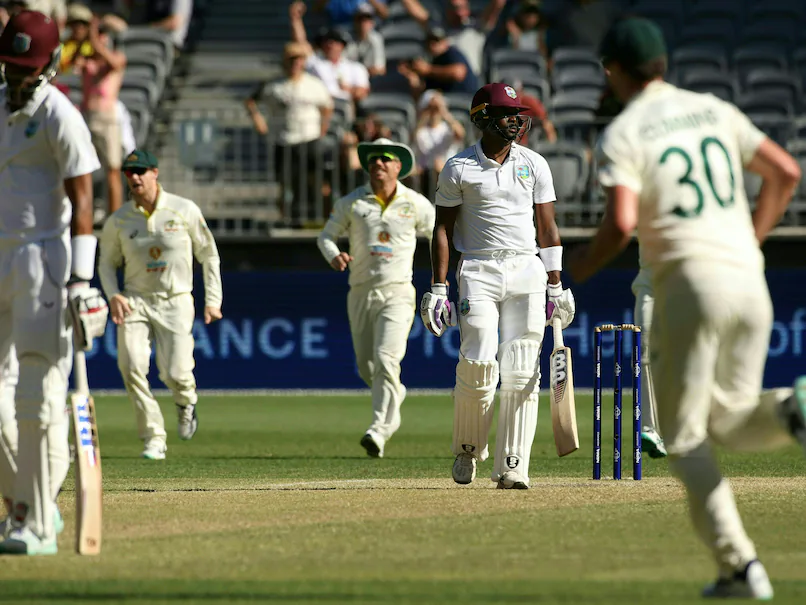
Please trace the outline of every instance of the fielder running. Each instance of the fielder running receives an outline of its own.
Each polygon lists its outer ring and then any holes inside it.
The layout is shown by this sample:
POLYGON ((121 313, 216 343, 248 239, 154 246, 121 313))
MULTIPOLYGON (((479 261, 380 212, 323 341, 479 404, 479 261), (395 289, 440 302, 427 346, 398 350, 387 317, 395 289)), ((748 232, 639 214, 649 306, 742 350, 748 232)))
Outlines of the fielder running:
POLYGON ((652 356, 659 423, 670 458, 670 469, 685 484, 693 523, 702 540, 710 547, 719 569, 718 581, 704 590, 705 597, 773 598, 773 589, 742 524, 730 486, 720 473, 710 443, 747 451, 765 449, 790 442, 792 435, 806 448, 806 377, 799 378, 794 389, 779 389, 760 395, 772 324, 773 312, 759 246, 783 215, 801 175, 795 160, 754 126, 740 110, 714 96, 685 91, 663 81, 667 63, 665 45, 659 28, 649 20, 633 18, 617 22, 603 40, 601 53, 612 91, 628 105, 606 130, 601 139, 599 180, 605 188, 607 205, 602 225, 591 243, 573 254, 569 269, 577 280, 587 279, 621 252, 636 226, 643 258, 651 271, 654 300, 652 356), (763 183, 752 217, 743 183, 743 168, 760 175, 763 183))
POLYGON ((403 185, 399 180, 409 175, 414 167, 414 155, 409 147, 383 138, 370 143, 359 143, 358 154, 362 166, 369 174, 369 184, 360 187, 336 203, 332 214, 317 242, 325 259, 338 272, 350 267, 348 313, 359 375, 372 390, 373 420, 360 442, 370 457, 383 457, 386 443, 399 428, 401 421, 400 409, 407 391, 400 381, 400 364, 405 354, 416 306, 416 295, 412 280, 412 266, 418 235, 432 238, 435 214, 434 207, 426 198, 403 185), (346 232, 349 236, 349 252, 340 251, 336 240, 346 232))
POLYGON ((197 397, 194 373, 194 342, 192 331, 195 315, 193 294, 193 257, 202 265, 205 294, 204 319, 206 325, 221 318, 222 290, 219 255, 214 239, 198 206, 192 201, 167 192, 158 183, 158 161, 150 152, 136 150, 124 160, 123 166, 132 199, 108 218, 103 228, 98 271, 103 289, 108 299, 112 320, 117 325, 118 363, 125 387, 135 408, 140 439, 144 441, 143 457, 154 460, 165 459, 167 448, 164 421, 160 408, 150 389, 147 377, 149 371, 152 343, 156 350, 156 359, 160 380, 172 391, 178 415, 178 435, 184 441, 192 438, 198 427, 196 409, 197 397), (123 291, 119 289, 117 269, 124 264, 123 291))
MULTIPOLYGON (((49 82, 58 70, 60 54, 59 32, 55 21, 39 12, 22 11, 11 18, 0 36, 0 60, 4 81, 4 102, 0 108, 0 246, 0 361, 4 365, 3 380, 14 375, 14 349, 19 363, 14 410, 7 409, 11 397, 0 397, 2 429, 0 436, 0 490, 13 511, 2 525, 1 554, 40 555, 57 553, 56 535, 61 525, 54 502, 69 468, 68 423, 66 404, 74 335, 66 312, 69 306, 75 322, 75 344, 88 349, 93 337, 101 335, 106 322, 106 306, 96 289, 88 287, 95 270, 96 239, 92 234, 93 209, 92 174, 100 165, 88 130, 77 108, 49 82), (16 417, 17 431, 9 424, 16 417)), ((3 383, 0 387, 5 396, 14 385, 3 383)))
POLYGON ((447 299, 448 287, 449 242, 462 254, 457 270, 461 343, 454 390, 453 477, 458 484, 469 484, 475 479, 477 463, 488 457, 488 436, 493 416, 493 402, 500 372, 501 386, 500 408, 492 479, 502 489, 527 489, 529 485, 529 460, 537 423, 540 374, 539 356, 547 319, 546 291, 552 304, 549 317, 559 316, 564 329, 573 319, 575 308, 573 295, 561 286, 562 248, 554 210, 556 197, 548 164, 542 156, 516 143, 529 126, 529 118, 521 114, 525 109, 513 88, 500 82, 483 86, 473 98, 469 116, 482 135, 480 141, 449 160, 439 177, 436 195, 437 215, 432 248, 433 286, 421 301, 421 318, 428 329, 440 337, 447 323, 455 323, 455 308, 447 299))

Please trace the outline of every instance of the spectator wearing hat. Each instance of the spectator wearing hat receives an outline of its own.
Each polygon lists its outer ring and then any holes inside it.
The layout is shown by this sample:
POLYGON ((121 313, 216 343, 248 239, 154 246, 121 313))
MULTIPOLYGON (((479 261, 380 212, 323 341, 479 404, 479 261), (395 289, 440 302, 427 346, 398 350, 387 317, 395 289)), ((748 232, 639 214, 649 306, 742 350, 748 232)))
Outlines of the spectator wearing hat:
POLYGON ((478 80, 463 53, 451 44, 444 29, 436 27, 429 31, 426 37, 426 49, 431 61, 421 58, 416 58, 409 62, 400 62, 397 70, 408 79, 413 95, 417 98, 424 90, 438 90, 444 93, 473 93, 478 87, 478 80))
POLYGON ((70 32, 68 39, 63 42, 60 60, 60 71, 64 72, 74 69, 75 61, 79 56, 90 57, 95 53, 93 47, 89 40, 89 30, 93 17, 93 12, 86 5, 73 3, 67 7, 66 24, 70 32))
POLYGON ((358 150, 361 166, 369 173, 369 182, 335 203, 331 216, 317 241, 319 249, 330 266, 337 271, 349 270, 348 316, 359 375, 372 391, 373 421, 359 442, 370 457, 384 457, 385 445, 401 424, 400 409, 407 392, 400 379, 400 365, 404 356, 416 306, 412 267, 418 236, 431 237, 436 212, 430 201, 401 183, 414 167, 414 154, 408 146, 384 138, 360 144, 358 150), (346 233, 349 237, 349 251, 339 250, 338 239, 346 233))
POLYGON ((150 0, 146 5, 145 22, 151 27, 167 31, 170 35, 177 54, 184 48, 193 12, 193 0, 150 0))
POLYGON ((524 92, 523 81, 517 80, 511 83, 521 102, 527 109, 522 114, 531 118, 531 128, 522 137, 520 141, 520 145, 527 146, 531 135, 532 139, 544 136, 547 141, 554 143, 557 141, 557 136, 556 129, 549 117, 546 109, 543 103, 537 98, 524 92), (536 125, 543 129, 541 131, 536 131, 536 125))
POLYGON ((419 114, 414 133, 414 147, 417 159, 417 171, 421 177, 421 192, 429 196, 436 186, 436 177, 442 169, 446 161, 460 150, 466 134, 464 126, 450 113, 442 93, 435 90, 427 90, 418 101, 419 114))
POLYGON ((72 35, 79 49, 87 42, 93 51, 87 56, 80 54, 74 57, 73 65, 82 78, 82 98, 81 107, 90 130, 95 147, 107 176, 108 206, 109 215, 121 207, 123 195, 121 175, 122 149, 121 127, 118 109, 119 92, 121 87, 127 61, 124 53, 113 48, 107 25, 102 25, 97 17, 89 13, 74 13, 72 18, 81 19, 85 23, 89 20, 86 28, 82 28, 72 35))
POLYGON ((378 76, 386 74, 386 57, 383 36, 375 28, 375 11, 371 4, 366 3, 359 6, 354 15, 353 22, 354 40, 347 45, 344 54, 346 58, 360 63, 366 67, 370 76, 378 76))
POLYGON ((375 14, 381 19, 386 19, 388 15, 388 8, 386 0, 315 0, 313 7, 313 12, 321 12, 325 11, 328 15, 331 25, 336 26, 347 26, 352 21, 359 10, 364 4, 368 4, 375 14))
MULTIPOLYGON (((435 24, 439 25, 447 32, 447 36, 451 44, 460 50, 477 76, 481 74, 483 63, 483 54, 487 36, 495 27, 507 0, 490 0, 480 15, 476 18, 472 15, 469 0, 445 0, 445 10, 442 16, 434 14, 422 5, 421 0, 401 0, 402 4, 408 13, 427 31, 433 28, 435 24)), ((474 92, 475 88, 468 92, 474 92)))
POLYGON ((285 45, 283 59, 284 76, 280 79, 262 84, 245 102, 256 131, 262 135, 269 134, 269 127, 258 106, 261 101, 266 101, 273 120, 274 168, 283 192, 291 188, 293 196, 293 212, 297 213, 304 197, 309 197, 313 191, 316 167, 321 158, 318 141, 327 133, 333 109, 333 100, 323 81, 305 71, 306 56, 310 49, 305 45, 297 42, 290 42, 285 45))
POLYGON ((545 54, 545 44, 543 38, 544 24, 541 17, 541 0, 520 0, 516 8, 514 16, 506 20, 505 27, 507 34, 507 44, 510 48, 533 51, 545 54))
POLYGON ((346 33, 336 28, 327 28, 318 36, 316 41, 321 53, 314 53, 307 39, 303 19, 306 9, 304 2, 298 1, 291 4, 289 8, 292 34, 292 41, 305 45, 308 50, 306 70, 320 79, 334 98, 357 102, 366 97, 369 92, 369 73, 361 63, 347 59, 343 54, 349 39, 346 33))

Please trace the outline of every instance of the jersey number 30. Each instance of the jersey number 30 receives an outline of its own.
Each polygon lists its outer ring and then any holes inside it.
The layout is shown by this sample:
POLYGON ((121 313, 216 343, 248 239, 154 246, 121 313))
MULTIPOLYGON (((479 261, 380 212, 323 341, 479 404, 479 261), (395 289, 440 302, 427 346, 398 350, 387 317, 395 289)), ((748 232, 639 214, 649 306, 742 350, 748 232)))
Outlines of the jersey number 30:
MULTIPOLYGON (((700 144, 700 153, 704 167, 705 175, 710 191, 718 204, 724 208, 730 208, 735 202, 735 187, 736 181, 730 156, 725 146, 719 139, 712 137, 705 137, 700 144), (727 164, 730 181, 729 197, 722 197, 717 190, 714 181, 714 177, 708 155, 708 150, 712 145, 721 151, 727 164)), ((687 151, 679 147, 670 147, 664 151, 660 159, 660 165, 665 164, 668 158, 675 154, 682 156, 686 167, 685 173, 678 179, 678 183, 692 188, 696 194, 697 204, 692 208, 685 208, 679 205, 671 211, 682 218, 692 218, 701 214, 705 205, 705 196, 702 185, 690 177, 694 167, 694 162, 687 151)))

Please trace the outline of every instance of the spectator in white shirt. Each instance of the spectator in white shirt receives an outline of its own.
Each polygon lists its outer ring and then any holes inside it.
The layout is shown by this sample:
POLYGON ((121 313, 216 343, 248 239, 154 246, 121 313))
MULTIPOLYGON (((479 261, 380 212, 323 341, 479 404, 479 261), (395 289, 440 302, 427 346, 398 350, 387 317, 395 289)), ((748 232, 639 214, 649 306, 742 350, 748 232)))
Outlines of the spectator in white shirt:
POLYGON ((370 76, 384 75, 386 71, 386 57, 383 37, 375 28, 375 11, 371 5, 367 3, 359 6, 354 15, 353 21, 354 29, 354 41, 349 43, 345 50, 345 57, 353 61, 357 61, 366 67, 370 76))
POLYGON ((417 170, 421 177, 421 193, 429 196, 436 184, 436 177, 442 169, 447 159, 455 155, 460 150, 465 137, 465 129, 462 125, 449 111, 443 95, 437 90, 428 90, 421 97, 418 104, 419 115, 414 134, 415 157, 417 158, 417 170))
POLYGON ((507 20, 505 26, 507 34, 508 45, 512 48, 520 50, 529 50, 545 54, 545 47, 543 37, 544 24, 542 18, 540 0, 521 0, 513 17, 507 20))
POLYGON ((146 23, 152 27, 162 29, 169 32, 175 48, 177 52, 183 49, 188 33, 189 27, 193 12, 193 0, 152 0, 146 4, 146 23))
POLYGON ((289 11, 291 21, 292 41, 306 45, 310 51, 305 66, 307 71, 321 79, 333 98, 356 102, 365 98, 369 92, 369 75, 367 69, 361 64, 344 57, 344 50, 349 40, 344 32, 334 28, 328 29, 318 36, 316 41, 322 55, 314 53, 307 39, 303 19, 306 9, 305 4, 300 1, 291 4, 289 11))

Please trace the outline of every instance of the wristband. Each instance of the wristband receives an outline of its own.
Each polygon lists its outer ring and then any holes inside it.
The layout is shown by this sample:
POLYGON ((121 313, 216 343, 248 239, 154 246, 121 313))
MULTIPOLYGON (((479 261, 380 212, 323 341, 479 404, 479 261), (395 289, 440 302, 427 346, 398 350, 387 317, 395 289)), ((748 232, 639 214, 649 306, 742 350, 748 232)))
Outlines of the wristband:
POLYGON ((562 295, 562 286, 561 282, 556 284, 547 284, 547 292, 549 297, 556 298, 562 295))
POLYGON ((95 271, 95 259, 97 244, 97 238, 93 235, 75 235, 71 241, 72 253, 72 268, 71 273, 76 277, 83 280, 88 281, 93 278, 95 271))
POLYGON ((539 255, 547 271, 562 271, 562 258, 563 246, 554 246, 552 247, 544 248, 540 249, 539 255))
POLYGON ((434 283, 431 287, 431 292, 436 295, 443 296, 447 297, 447 292, 448 288, 447 284, 434 283))

